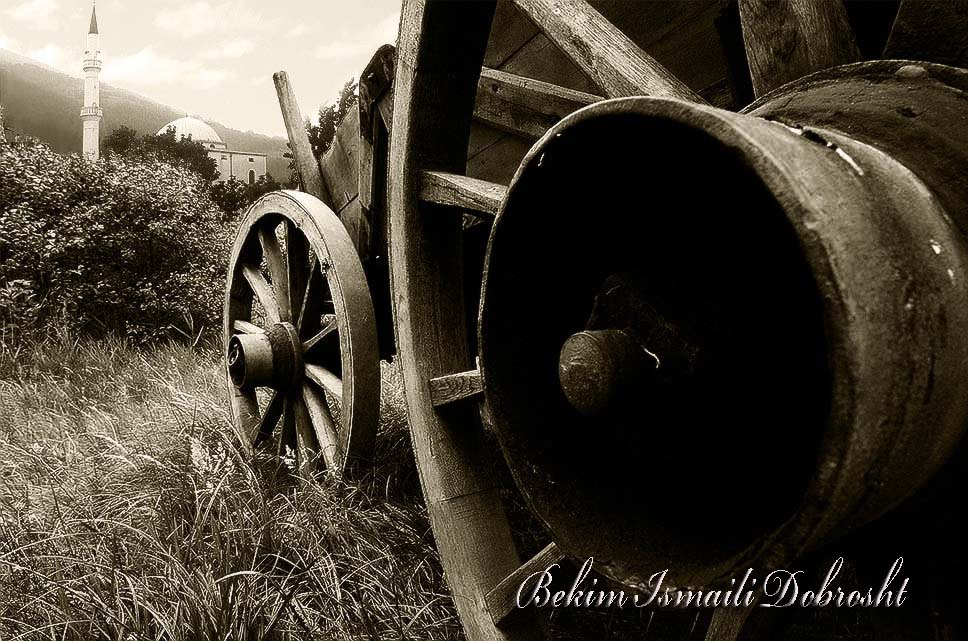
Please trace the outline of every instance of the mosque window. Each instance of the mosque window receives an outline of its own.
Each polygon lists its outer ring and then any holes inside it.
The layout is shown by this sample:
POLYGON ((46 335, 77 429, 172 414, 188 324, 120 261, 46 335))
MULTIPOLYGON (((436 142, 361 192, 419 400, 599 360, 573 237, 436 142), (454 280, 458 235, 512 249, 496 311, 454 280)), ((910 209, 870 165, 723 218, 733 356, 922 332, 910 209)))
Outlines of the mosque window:
POLYGON ((253 157, 249 157, 248 160, 249 163, 254 162, 254 158, 253 157))
POLYGON ((248 174, 248 181, 250 185, 255 183, 256 179, 256 175, 254 170, 250 170, 248 174))

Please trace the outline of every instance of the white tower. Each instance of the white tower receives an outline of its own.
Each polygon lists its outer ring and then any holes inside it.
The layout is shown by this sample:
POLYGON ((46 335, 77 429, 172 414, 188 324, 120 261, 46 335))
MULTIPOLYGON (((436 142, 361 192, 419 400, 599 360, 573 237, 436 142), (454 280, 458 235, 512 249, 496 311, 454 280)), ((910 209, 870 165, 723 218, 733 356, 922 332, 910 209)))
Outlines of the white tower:
POLYGON ((99 103, 99 75, 101 68, 98 28, 96 18, 96 8, 92 6, 92 12, 84 62, 85 81, 84 90, 84 104, 80 113, 83 124, 83 153, 86 158, 97 161, 99 158, 100 123, 103 113, 99 103))

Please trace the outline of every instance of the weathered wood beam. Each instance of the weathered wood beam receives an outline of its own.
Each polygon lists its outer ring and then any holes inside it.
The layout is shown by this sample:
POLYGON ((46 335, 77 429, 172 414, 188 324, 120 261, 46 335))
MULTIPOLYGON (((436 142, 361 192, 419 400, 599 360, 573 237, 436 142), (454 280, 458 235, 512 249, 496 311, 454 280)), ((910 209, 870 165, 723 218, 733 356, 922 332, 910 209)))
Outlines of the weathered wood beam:
POLYGON ((532 139, 540 138, 550 127, 569 114, 589 104, 600 101, 601 97, 533 79, 492 69, 484 68, 480 77, 474 112, 475 119, 501 130, 532 139))
POLYGON ((759 97, 773 89, 808 74, 825 68, 855 62, 861 58, 842 0, 739 0, 739 9, 745 47, 755 95, 759 97))
POLYGON ((299 109, 295 94, 285 70, 272 74, 292 153, 303 191, 316 197, 330 205, 331 199, 320 174, 320 170, 312 151, 302 115, 299 109))
POLYGON ((607 97, 618 97, 636 95, 647 95, 682 99, 701 103, 705 101, 643 50, 633 41, 584 0, 512 0, 581 70, 601 88, 607 97))
POLYGON ((464 400, 475 398, 481 395, 483 390, 479 370, 467 371, 435 378, 429 381, 431 403, 435 407, 440 407, 464 400))
POLYGON ((496 215, 507 189, 502 185, 457 174, 445 172, 423 171, 420 176, 419 197, 422 201, 461 208, 469 211, 492 216, 496 215))

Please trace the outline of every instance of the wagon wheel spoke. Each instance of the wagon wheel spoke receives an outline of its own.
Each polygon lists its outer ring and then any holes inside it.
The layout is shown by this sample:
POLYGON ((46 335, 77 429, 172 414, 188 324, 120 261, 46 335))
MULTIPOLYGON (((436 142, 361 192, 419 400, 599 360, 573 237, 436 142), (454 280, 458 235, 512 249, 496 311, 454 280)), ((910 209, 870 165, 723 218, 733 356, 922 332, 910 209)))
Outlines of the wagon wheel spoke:
POLYGON ((281 426, 282 428, 278 441, 278 452, 280 456, 285 456, 290 452, 298 452, 298 446, 296 430, 295 410, 292 396, 285 395, 284 400, 284 407, 281 426))
POLYGON ((770 0, 739 0, 739 9, 744 43, 755 95, 760 96, 781 85, 818 70, 857 61, 860 55, 843 3, 839 1, 807 0, 792 0, 788 2, 774 2, 770 0))
POLYGON ((272 224, 264 224, 259 227, 258 232, 260 243, 263 249, 263 254, 268 265, 280 321, 291 321, 290 293, 288 278, 288 268, 277 236, 275 232, 276 226, 272 224))
POLYGON ((267 406, 263 413, 255 435, 254 446, 258 447, 270 438, 275 427, 283 413, 285 402, 285 398, 283 394, 277 391, 274 391, 267 406))
POLYGON ((248 321, 240 320, 235 320, 233 323, 233 329, 239 333, 248 334, 264 333, 265 330, 261 327, 248 321))
POLYGON ((301 336, 315 330, 324 308, 325 298, 328 289, 325 275, 318 260, 313 259, 308 275, 306 285, 306 292, 302 300, 302 304, 297 319, 296 326, 301 336))
POLYGON ((284 226, 286 238, 286 265, 287 281, 289 289, 289 301, 291 313, 290 320, 297 320, 305 299, 307 281, 310 276, 310 261, 309 257, 310 249, 307 239, 291 221, 286 220, 284 226))
POLYGON ((419 196, 422 201, 455 207, 489 217, 494 217, 508 188, 502 185, 447 172, 423 171, 420 176, 419 196))
POLYGON ((603 90, 606 98, 641 95, 675 98, 702 103, 706 102, 666 69, 584 0, 513 0, 514 4, 526 15, 591 79, 603 90))
POLYGON ((262 306, 269 321, 274 323, 281 321, 279 308, 276 299, 270 286, 257 267, 250 264, 242 265, 242 273, 251 290, 255 295, 262 306))
POLYGON ((433 378, 429 382, 431 401, 433 406, 439 408, 453 403, 470 399, 476 399, 481 396, 483 389, 479 370, 475 369, 465 372, 433 378))
POLYGON ((319 451, 319 444, 311 415, 299 389, 293 391, 291 401, 293 405, 295 432, 297 445, 296 447, 299 472, 304 476, 312 473, 317 455, 319 451))
POLYGON ((715 609, 706 634, 703 641, 734 641, 738 639, 746 621, 753 611, 753 607, 746 607, 742 608, 719 608, 715 609))
POLYGON ((343 382, 341 378, 323 366, 311 364, 306 364, 305 369, 306 377, 320 388, 326 391, 338 401, 341 401, 343 394, 343 382))
POLYGON ((308 383, 304 383, 301 388, 302 400, 307 412, 318 446, 318 450, 321 454, 328 469, 335 469, 340 458, 340 441, 337 431, 335 422, 324 395, 320 393, 308 383))
POLYGON ((496 625, 500 625, 510 614, 516 610, 516 602, 517 594, 523 582, 530 576, 545 569, 564 558, 563 554, 556 544, 552 542, 527 561, 522 564, 502 580, 486 594, 485 599, 487 609, 496 625))
POLYGON ((911 0, 901 0, 897 15, 883 53, 883 58, 921 60, 961 67, 968 67, 968 12, 964 12, 963 5, 956 2, 926 2, 911 0))
POLYGON ((324 319, 321 329, 311 337, 302 343, 302 348, 305 354, 309 352, 325 338, 338 330, 337 319, 335 315, 327 315, 324 319))

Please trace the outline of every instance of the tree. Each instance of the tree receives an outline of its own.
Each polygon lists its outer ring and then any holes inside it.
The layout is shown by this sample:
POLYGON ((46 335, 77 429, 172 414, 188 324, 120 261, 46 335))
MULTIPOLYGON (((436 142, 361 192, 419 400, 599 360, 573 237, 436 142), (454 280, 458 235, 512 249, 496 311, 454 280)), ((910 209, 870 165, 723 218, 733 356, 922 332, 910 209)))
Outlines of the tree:
POLYGON ((337 130, 345 115, 358 104, 357 87, 356 79, 351 79, 344 84, 336 102, 320 107, 318 114, 318 120, 316 124, 307 119, 306 128, 314 154, 319 161, 332 144, 337 130))
MULTIPOLYGON (((333 103, 324 105, 319 108, 316 124, 308 117, 304 123, 314 157, 319 161, 332 145, 336 132, 344 117, 349 110, 358 104, 358 83, 352 78, 343 85, 337 100, 333 103)), ((290 188, 296 188, 299 183, 295 161, 291 151, 291 145, 287 144, 290 151, 285 153, 284 157, 290 159, 289 168, 290 172, 289 183, 290 188)))
POLYGON ((105 140, 105 149, 120 156, 130 158, 140 158, 153 157, 172 164, 183 166, 196 173, 208 182, 214 181, 219 175, 217 162, 208 155, 208 151, 203 144, 193 141, 190 136, 177 139, 175 129, 170 127, 163 133, 156 135, 145 135, 138 141, 138 133, 134 130, 122 125, 109 135, 105 140))
POLYGON ((104 143, 105 152, 114 153, 125 157, 129 157, 135 155, 141 142, 138 137, 138 132, 126 126, 121 125, 105 138, 104 143))

